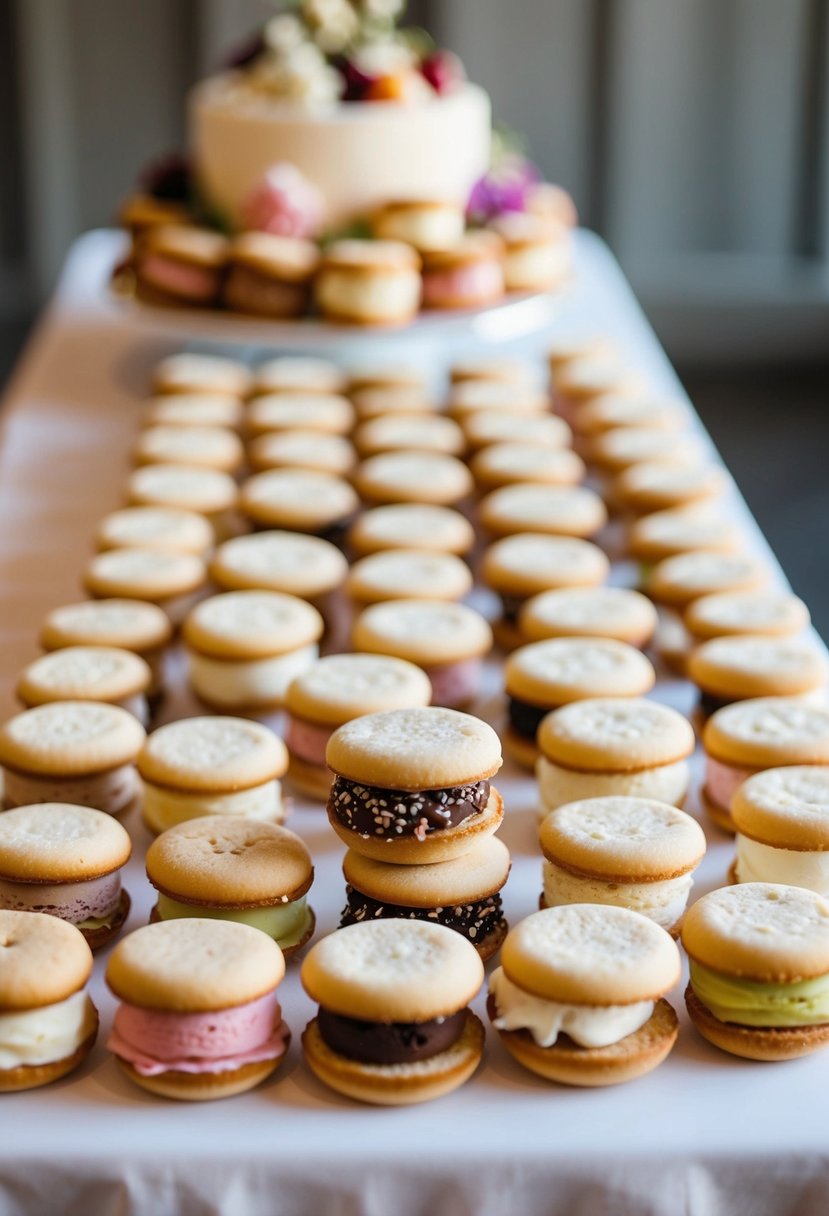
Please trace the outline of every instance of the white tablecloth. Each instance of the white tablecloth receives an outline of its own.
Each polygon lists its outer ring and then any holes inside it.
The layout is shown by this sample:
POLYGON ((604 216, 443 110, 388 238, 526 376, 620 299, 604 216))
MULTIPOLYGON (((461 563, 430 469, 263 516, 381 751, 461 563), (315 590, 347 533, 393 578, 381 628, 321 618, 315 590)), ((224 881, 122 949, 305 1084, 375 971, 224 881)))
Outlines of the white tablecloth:
MULTIPOLYGON (((823 1121, 829 1108, 829 1053, 779 1065, 752 1064, 721 1054, 698 1038, 686 1022, 680 988, 672 995, 683 1025, 676 1048, 662 1068, 632 1085, 600 1091, 573 1090, 544 1083, 513 1063, 490 1031, 485 1065, 465 1088, 431 1106, 389 1110, 360 1107, 325 1090, 302 1064, 297 1040, 312 1010, 292 967, 281 991, 284 1013, 295 1034, 289 1058, 271 1082, 242 1098, 190 1106, 153 1098, 127 1083, 103 1048, 115 1003, 102 984, 99 959, 92 989, 103 1019, 99 1044, 81 1071, 49 1088, 3 1098, 0 1125, 0 1216, 38 1212, 102 1216, 173 1212, 250 1216, 573 1216, 636 1215, 824 1216, 829 1207, 829 1134, 823 1121)), ((181 340, 148 337, 106 301, 102 286, 118 237, 97 232, 77 242, 56 295, 10 388, 0 457, 0 698, 4 715, 13 712, 12 683, 22 664, 36 654, 35 633, 47 609, 79 597, 78 578, 97 519, 118 504, 150 367, 181 340)), ((578 234, 577 274, 558 328, 613 332, 658 393, 681 394, 677 380, 605 245, 589 234, 578 234)), ((534 783, 506 765, 499 783, 508 808, 502 834, 515 858, 504 906, 513 923, 536 908, 540 883, 534 783)), ((316 879, 310 895, 321 933, 335 928, 344 897, 338 846, 321 810, 299 807, 291 822, 315 854, 316 879)), ((131 822, 136 855, 126 880, 134 902, 129 928, 144 924, 152 900, 141 862, 149 837, 139 824, 131 822)), ((733 845, 706 825, 711 843, 696 892, 723 883, 733 845)), ((745 528, 749 547, 773 560, 739 497, 730 506, 745 528)), ((681 684, 661 681, 655 695, 687 711, 691 692, 681 684)), ((482 712, 497 722, 500 707, 495 664, 482 712)))

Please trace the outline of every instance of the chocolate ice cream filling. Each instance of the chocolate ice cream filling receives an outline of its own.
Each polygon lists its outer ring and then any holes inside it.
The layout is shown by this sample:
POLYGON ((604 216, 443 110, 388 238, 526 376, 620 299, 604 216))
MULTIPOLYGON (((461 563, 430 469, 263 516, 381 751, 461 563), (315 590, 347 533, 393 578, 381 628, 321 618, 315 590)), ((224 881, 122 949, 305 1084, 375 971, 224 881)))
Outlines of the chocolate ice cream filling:
POLYGON ((419 920, 443 925, 460 933, 474 944, 479 944, 503 925, 502 901, 498 893, 477 901, 430 908, 417 908, 378 901, 347 885, 346 889, 347 903, 341 915, 340 927, 365 921, 389 918, 419 920))
POLYGON ((320 1007, 317 1017, 318 1029, 323 1040, 331 1050, 349 1059, 362 1063, 378 1065, 410 1064, 433 1057, 448 1049, 461 1037, 466 1021, 466 1007, 451 1015, 422 1022, 402 1023, 395 1022, 385 1023, 358 1020, 342 1016, 320 1007))
POLYGON ((489 799, 490 783, 483 780, 460 786, 434 790, 402 791, 369 786, 338 776, 333 784, 329 800, 329 809, 344 826, 362 835, 394 838, 412 835, 421 840, 431 833, 456 826, 472 816, 484 812, 489 799))
POLYGON ((535 741, 537 731, 541 722, 553 707, 541 707, 510 697, 508 701, 508 714, 510 726, 519 735, 530 740, 535 741))

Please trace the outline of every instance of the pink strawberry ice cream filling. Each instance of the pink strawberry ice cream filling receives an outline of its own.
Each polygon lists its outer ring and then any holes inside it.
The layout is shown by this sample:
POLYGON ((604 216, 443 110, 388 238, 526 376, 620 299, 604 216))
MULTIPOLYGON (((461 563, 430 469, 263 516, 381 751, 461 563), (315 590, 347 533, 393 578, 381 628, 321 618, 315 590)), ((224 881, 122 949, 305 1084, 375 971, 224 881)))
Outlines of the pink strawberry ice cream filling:
POLYGON ((289 717, 285 741, 289 751, 297 757, 311 764, 325 767, 325 756, 327 744, 335 728, 319 726, 305 721, 289 717))
POLYGON ((0 909, 46 913, 78 925, 89 919, 104 919, 114 912, 119 904, 121 892, 120 872, 116 872, 88 881, 58 884, 18 882, 0 878, 0 909))
POLYGON ((480 657, 473 657, 461 661, 424 668, 432 686, 432 704, 452 708, 470 701, 478 694, 482 665, 480 657))
POLYGON ((286 1051, 288 1032, 274 991, 251 1002, 224 1010, 193 1013, 153 1010, 126 1003, 119 1004, 107 1045, 115 1055, 128 1062, 142 1076, 154 1076, 169 1071, 197 1074, 231 1071, 248 1064, 278 1059, 286 1051))
POLYGON ((503 275, 500 265, 496 262, 481 261, 462 266, 451 270, 430 272, 423 275, 423 302, 425 306, 439 307, 446 301, 468 300, 471 304, 482 298, 486 300, 503 292, 503 275))
POLYGON ((759 770, 752 768, 745 768, 731 765, 717 760, 709 755, 706 762, 706 769, 705 790, 710 799, 725 810, 729 810, 732 798, 738 787, 749 777, 759 770))
POLYGON ((172 294, 199 301, 213 299, 218 293, 220 282, 220 275, 214 270, 176 261, 155 253, 147 253, 140 263, 140 273, 148 283, 172 294))

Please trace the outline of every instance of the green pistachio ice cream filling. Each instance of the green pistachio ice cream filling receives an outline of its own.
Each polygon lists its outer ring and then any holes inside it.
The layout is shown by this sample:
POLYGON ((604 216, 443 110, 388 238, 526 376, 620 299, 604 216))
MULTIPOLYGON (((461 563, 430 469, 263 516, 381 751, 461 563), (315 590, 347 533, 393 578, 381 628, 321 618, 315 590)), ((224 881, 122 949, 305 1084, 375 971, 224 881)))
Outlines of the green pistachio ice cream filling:
POLYGON ((713 971, 691 960, 690 965, 690 976, 692 988, 699 999, 717 1019, 724 1022, 756 1027, 785 1028, 829 1023, 829 974, 791 983, 763 983, 730 977, 713 971))
POLYGON ((310 923, 310 915, 304 896, 294 901, 277 906, 253 908, 221 908, 196 905, 177 901, 159 892, 158 897, 158 913, 161 920, 167 920, 190 917, 227 920, 248 925, 258 929, 275 939, 282 948, 297 944, 303 937, 310 923))

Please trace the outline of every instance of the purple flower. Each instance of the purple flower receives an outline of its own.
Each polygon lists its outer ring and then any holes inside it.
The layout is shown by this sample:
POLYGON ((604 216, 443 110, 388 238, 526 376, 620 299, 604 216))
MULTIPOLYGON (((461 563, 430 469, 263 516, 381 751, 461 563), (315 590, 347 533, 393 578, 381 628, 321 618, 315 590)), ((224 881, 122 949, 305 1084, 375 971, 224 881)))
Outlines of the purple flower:
POLYGON ((467 214, 473 223, 484 223, 506 212, 522 212, 528 209, 529 199, 533 188, 541 178, 535 165, 525 157, 515 154, 509 154, 501 158, 473 187, 467 205, 467 214))

